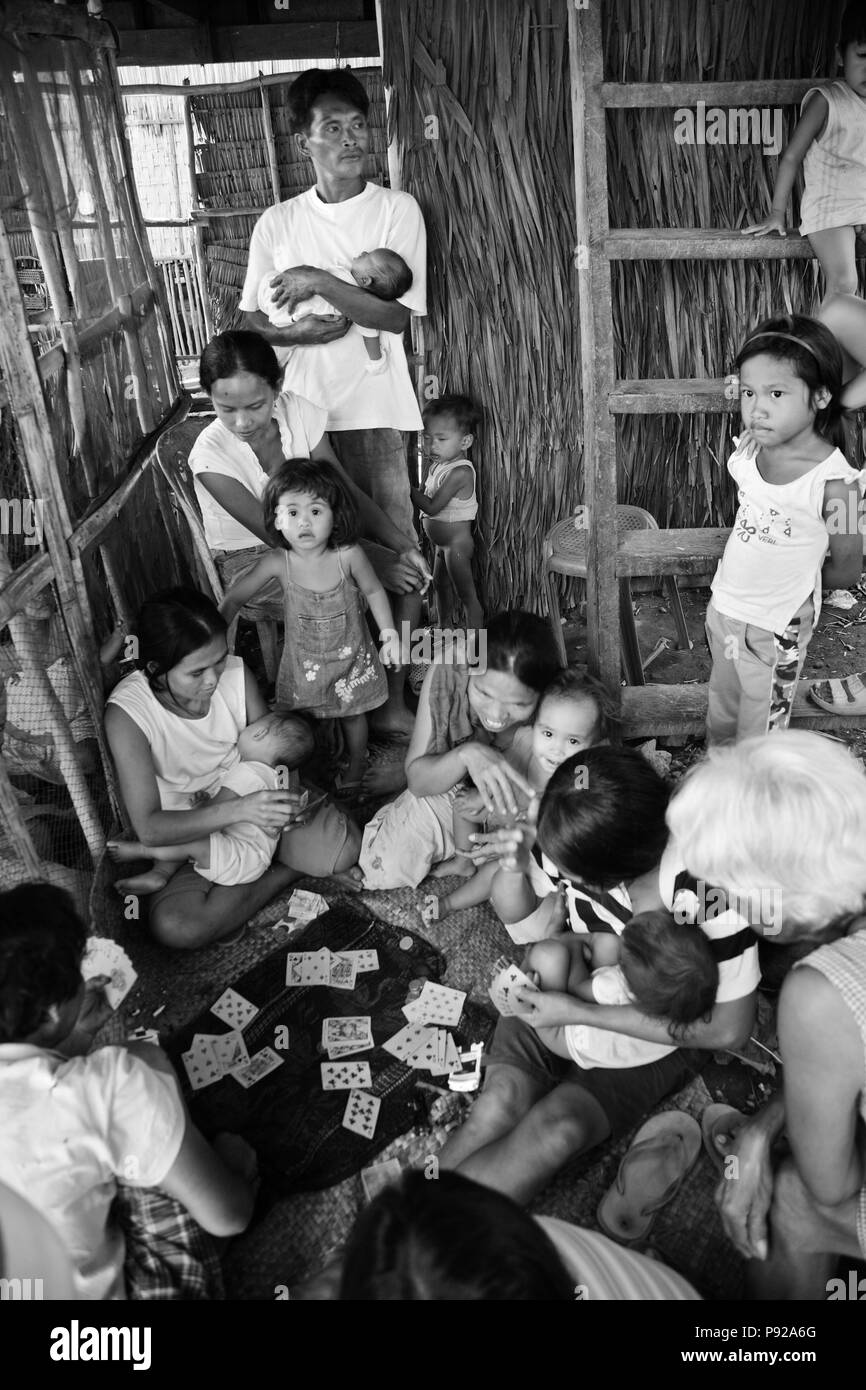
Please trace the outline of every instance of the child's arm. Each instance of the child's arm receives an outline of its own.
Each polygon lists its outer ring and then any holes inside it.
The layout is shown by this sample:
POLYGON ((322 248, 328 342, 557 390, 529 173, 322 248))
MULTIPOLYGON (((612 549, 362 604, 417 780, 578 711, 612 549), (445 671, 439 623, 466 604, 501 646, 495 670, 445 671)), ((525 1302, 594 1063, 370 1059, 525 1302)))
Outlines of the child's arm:
POLYGON ((366 598, 372 614, 380 630, 380 658, 384 666, 399 667, 403 663, 399 636, 396 630, 390 603, 385 590, 360 546, 352 546, 343 551, 343 558, 353 579, 366 598))
POLYGON ((824 588, 848 588, 859 581, 863 565, 863 542, 860 527, 864 509, 857 483, 833 479, 825 484, 823 513, 829 536, 829 552, 822 569, 821 581, 824 588))
POLYGON ((262 557, 248 573, 234 582, 229 588, 219 606, 219 611, 229 624, 233 621, 240 609, 272 578, 284 579, 285 563, 282 550, 275 550, 272 554, 262 557))
POLYGON ((412 499, 422 512, 433 517, 439 514, 449 502, 460 494, 459 500, 468 500, 473 494, 473 475, 469 466, 463 465, 452 470, 444 482, 431 497, 418 488, 411 488, 412 499))
POLYGON ((782 153, 770 215, 761 222, 743 229, 743 234, 765 235, 775 230, 782 236, 786 236, 786 211, 790 195, 800 166, 810 145, 822 132, 825 126, 829 110, 827 99, 817 90, 809 99, 789 144, 782 153))
MULTIPOLYGON (((581 1024, 597 1027, 653 1042, 670 1044, 672 1040, 666 1020, 646 1017, 634 1004, 618 1005, 590 1004, 572 995, 557 992, 539 993, 518 985, 512 998, 521 1010, 521 1017, 535 1029, 581 1024)), ((709 1020, 696 1022, 683 1037, 677 1039, 679 1046, 712 1050, 738 1049, 744 1046, 749 1037, 755 1018, 756 997, 754 992, 740 998, 715 1003, 709 1020)))

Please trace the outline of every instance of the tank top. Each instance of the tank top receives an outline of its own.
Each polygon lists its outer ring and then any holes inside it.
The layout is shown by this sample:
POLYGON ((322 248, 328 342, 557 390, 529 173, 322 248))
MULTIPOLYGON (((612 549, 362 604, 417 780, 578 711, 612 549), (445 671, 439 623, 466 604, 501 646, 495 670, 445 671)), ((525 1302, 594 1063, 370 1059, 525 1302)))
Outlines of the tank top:
POLYGON ((247 721, 244 665, 241 658, 230 655, 212 698, 208 713, 201 719, 186 719, 165 708, 152 691, 143 672, 135 671, 121 680, 109 697, 107 704, 113 704, 124 710, 145 735, 151 750, 162 810, 187 809, 201 801, 201 794, 212 795, 219 789, 224 775, 240 761, 236 742, 247 721))
POLYGON ((812 142, 804 158, 804 190, 801 206, 801 234, 832 228, 864 224, 866 220, 866 103, 842 80, 811 88, 804 99, 803 106, 817 90, 828 102, 828 113, 824 132, 812 142))
POLYGON ((453 498, 435 517, 428 517, 424 520, 452 522, 474 520, 477 514, 478 506, 475 468, 468 459, 462 458, 453 461, 436 464, 428 475, 424 490, 427 497, 432 497, 454 469, 463 466, 468 467, 472 473, 473 490, 470 498, 466 499, 453 498))

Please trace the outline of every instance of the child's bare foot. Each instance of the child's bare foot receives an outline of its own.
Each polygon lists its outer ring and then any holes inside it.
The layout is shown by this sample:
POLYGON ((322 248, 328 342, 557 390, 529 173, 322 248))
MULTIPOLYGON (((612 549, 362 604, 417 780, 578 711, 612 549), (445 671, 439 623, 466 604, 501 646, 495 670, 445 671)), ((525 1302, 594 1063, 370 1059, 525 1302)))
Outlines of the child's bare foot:
POLYGON ((462 854, 456 854, 452 858, 432 867, 430 871, 430 877, 440 877, 457 876, 468 878, 474 874, 476 866, 468 857, 462 854))
POLYGON ((113 862, 120 863, 131 862, 150 859, 152 857, 147 847, 135 840, 126 841, 120 840, 109 840, 106 846, 109 856, 113 862))
POLYGON ((146 896, 160 891, 171 877, 177 865, 166 865, 164 866, 154 866, 151 870, 116 881, 114 885, 115 891, 122 895, 131 894, 146 896))

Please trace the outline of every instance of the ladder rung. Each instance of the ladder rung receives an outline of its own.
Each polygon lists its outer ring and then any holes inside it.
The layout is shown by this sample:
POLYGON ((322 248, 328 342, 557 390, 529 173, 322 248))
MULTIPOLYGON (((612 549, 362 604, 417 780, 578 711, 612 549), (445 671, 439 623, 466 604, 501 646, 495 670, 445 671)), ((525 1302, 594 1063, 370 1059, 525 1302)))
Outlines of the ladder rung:
MULTIPOLYGON (((705 726, 707 702, 707 684, 668 685, 651 683, 642 687, 632 686, 622 689, 622 737, 630 738, 652 735, 701 733, 705 726)), ((814 677, 800 681, 793 709, 792 723, 800 727, 821 729, 849 727, 864 717, 847 713, 835 714, 821 709, 808 699, 808 688, 814 677)))
POLYGON ((766 80, 708 83, 603 83, 601 87, 601 103, 608 109, 673 107, 696 107, 700 101, 707 107, 721 107, 782 105, 799 104, 806 92, 820 82, 819 78, 766 80))
POLYGON ((812 258, 814 254, 807 238, 793 233, 784 238, 774 234, 764 237, 746 236, 730 229, 642 229, 625 228, 611 230, 605 239, 605 252, 610 260, 629 260, 731 259, 737 260, 802 259, 812 258))
POLYGON ((740 409, 738 395, 731 399, 725 395, 726 387, 724 379, 688 379, 617 380, 609 398, 610 414, 648 414, 717 412, 734 413, 740 409))

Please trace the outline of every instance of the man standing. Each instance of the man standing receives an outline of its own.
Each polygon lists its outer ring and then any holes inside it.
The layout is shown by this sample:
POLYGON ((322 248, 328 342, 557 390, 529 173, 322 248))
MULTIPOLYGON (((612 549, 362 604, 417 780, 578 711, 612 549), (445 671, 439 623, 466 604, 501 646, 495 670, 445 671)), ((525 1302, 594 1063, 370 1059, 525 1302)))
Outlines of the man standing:
MULTIPOLYGON (((244 326, 261 333, 286 361, 285 387, 326 407, 332 446, 352 479, 378 503, 407 539, 407 549, 399 557, 380 548, 370 557, 385 586, 400 596, 395 607, 395 620, 416 626, 420 612, 420 593, 429 579, 414 532, 404 432, 423 428, 405 356, 402 337, 412 314, 426 314, 426 234, 419 206, 411 195, 367 182, 363 169, 369 146, 368 95, 350 71, 311 69, 299 75, 290 89, 292 124, 298 149, 312 160, 316 181, 312 188, 265 211, 254 228, 240 308, 245 312, 244 326), (412 272, 412 285, 398 300, 386 301, 327 269, 345 267, 360 253, 384 247, 399 254, 412 272), (334 315, 311 315, 279 328, 258 307, 260 282, 272 271, 273 306, 292 312, 300 302, 318 294, 334 306, 334 315), (350 330, 353 324, 379 331, 386 360, 384 370, 371 374, 363 336, 350 330)), ((389 702, 370 726, 391 733, 410 733, 413 721, 403 701, 404 671, 391 676, 389 702)))

